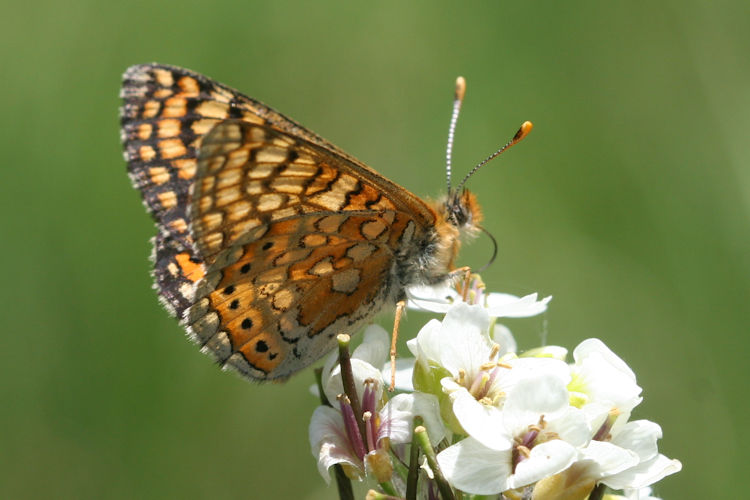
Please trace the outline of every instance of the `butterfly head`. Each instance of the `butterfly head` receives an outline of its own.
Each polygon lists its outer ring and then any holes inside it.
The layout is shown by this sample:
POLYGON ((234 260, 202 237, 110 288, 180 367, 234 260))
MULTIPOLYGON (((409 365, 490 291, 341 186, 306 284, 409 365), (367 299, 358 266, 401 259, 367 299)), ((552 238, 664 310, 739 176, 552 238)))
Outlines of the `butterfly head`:
POLYGON ((444 215, 444 219, 461 232, 467 232, 469 235, 475 233, 479 223, 482 221, 482 213, 475 194, 466 189, 459 192, 449 193, 443 205, 444 215))

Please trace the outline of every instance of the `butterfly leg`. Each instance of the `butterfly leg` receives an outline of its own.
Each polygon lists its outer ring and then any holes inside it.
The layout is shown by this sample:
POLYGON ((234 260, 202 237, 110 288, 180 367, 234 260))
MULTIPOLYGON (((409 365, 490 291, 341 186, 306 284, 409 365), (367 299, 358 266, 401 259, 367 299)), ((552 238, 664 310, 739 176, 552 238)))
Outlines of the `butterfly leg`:
POLYGON ((391 380, 389 388, 391 392, 395 390, 396 362, 397 344, 398 332, 402 315, 406 305, 404 300, 397 301, 392 335, 390 353, 390 360, 391 380))
POLYGON ((461 294, 463 302, 466 302, 468 298, 468 293, 470 288, 470 284, 472 275, 471 268, 466 266, 455 269, 450 272, 450 278, 455 280, 456 286, 456 290, 461 294), (463 282, 460 282, 462 278, 463 282))

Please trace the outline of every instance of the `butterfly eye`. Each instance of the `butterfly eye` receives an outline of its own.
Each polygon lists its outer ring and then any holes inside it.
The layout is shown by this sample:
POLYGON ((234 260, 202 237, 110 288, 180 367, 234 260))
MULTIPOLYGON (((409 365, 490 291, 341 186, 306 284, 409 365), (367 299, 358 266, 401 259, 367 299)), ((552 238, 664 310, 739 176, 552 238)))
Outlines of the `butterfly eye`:
POLYGON ((471 223, 471 212, 467 206, 464 197, 455 194, 446 199, 446 208, 447 220, 456 227, 460 228, 471 223))

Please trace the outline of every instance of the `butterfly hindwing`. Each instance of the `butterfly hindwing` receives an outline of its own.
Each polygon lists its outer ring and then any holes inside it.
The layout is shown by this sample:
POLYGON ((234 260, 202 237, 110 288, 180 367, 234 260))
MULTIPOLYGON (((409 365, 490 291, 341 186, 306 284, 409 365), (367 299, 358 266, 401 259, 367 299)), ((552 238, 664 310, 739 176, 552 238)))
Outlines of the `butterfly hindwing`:
MULTIPOLYGON (((185 318, 186 325, 197 341, 205 345, 219 360, 254 378, 283 378, 315 361, 334 346, 336 333, 354 333, 363 322, 372 317, 392 294, 392 266, 394 257, 385 234, 379 240, 363 241, 361 237, 350 238, 345 234, 370 221, 385 226, 391 215, 309 214, 269 224, 268 230, 256 240, 230 249, 233 258, 208 271, 205 279, 198 283, 194 306, 188 309, 185 318)), ((387 227, 395 238, 396 224, 387 227)))
POLYGON ((154 287, 157 291, 160 300, 170 314, 178 318, 182 318, 185 309, 191 305, 193 300, 195 285, 205 274, 205 267, 202 260, 197 257, 192 247, 186 247, 176 238, 165 231, 159 231, 152 241, 153 249, 151 258, 153 266, 154 287))

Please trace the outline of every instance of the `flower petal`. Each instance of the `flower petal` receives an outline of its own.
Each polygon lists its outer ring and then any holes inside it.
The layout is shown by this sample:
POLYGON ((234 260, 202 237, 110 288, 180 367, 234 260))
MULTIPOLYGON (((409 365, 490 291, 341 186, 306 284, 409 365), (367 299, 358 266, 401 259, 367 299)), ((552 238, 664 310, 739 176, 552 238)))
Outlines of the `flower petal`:
POLYGON ((432 395, 420 393, 412 393, 410 394, 400 394, 389 400, 380 412, 381 423, 378 433, 378 440, 389 436, 392 443, 408 443, 411 439, 413 428, 413 420, 415 416, 420 416, 423 420, 432 444, 435 446, 446 437, 447 432, 440 417, 440 410, 437 398, 432 395))
POLYGON ((470 306, 464 303, 458 303, 445 315, 438 337, 434 340, 439 342, 439 364, 450 371, 456 377, 461 369, 465 370, 468 377, 472 378, 476 372, 476 368, 488 361, 493 344, 488 335, 489 318, 481 306, 470 306))
POLYGON ((587 461, 587 474, 597 480, 621 472, 638 464, 639 460, 636 454, 626 449, 608 442, 598 441, 592 441, 585 447, 580 450, 581 456, 581 460, 587 461))
MULTIPOLYGON (((517 318, 534 316, 546 311, 547 305, 552 299, 551 295, 538 301, 538 294, 534 293, 521 297, 510 294, 500 293, 491 293, 484 296, 483 306, 487 309, 490 316, 495 317, 512 317, 517 318)), ((407 307, 412 309, 440 313, 446 313, 454 303, 462 302, 462 298, 458 293, 448 282, 437 286, 420 286, 410 287, 407 292, 408 298, 407 307)))
POLYGON ((382 366, 389 357, 390 345, 390 334, 380 326, 374 324, 368 326, 363 333, 363 342, 352 352, 352 358, 361 360, 368 363, 373 366, 382 366))
POLYGON ((582 342, 574 351, 575 364, 570 368, 573 376, 569 389, 578 395, 584 403, 596 402, 609 404, 612 408, 616 408, 621 413, 629 412, 642 401, 640 394, 643 390, 637 385, 635 375, 627 365, 598 339, 589 339, 582 342))
POLYGON ((577 456, 577 452, 575 448, 569 444, 559 439, 556 439, 534 446, 531 450, 530 456, 518 464, 508 482, 509 488, 516 488, 533 483, 545 477, 558 473, 570 466, 575 460, 577 456))
POLYGON ((330 482, 329 468, 338 463, 345 463, 362 472, 362 465, 350 445, 344 430, 344 424, 341 415, 336 409, 325 406, 319 406, 314 410, 309 427, 309 439, 312 453, 317 459, 319 472, 326 482, 330 482))
POLYGON ((521 433, 530 425, 537 424, 543 414, 546 420, 553 420, 568 408, 568 394, 564 384, 560 379, 550 374, 546 374, 539 376, 533 376, 520 380, 508 395, 503 411, 504 426, 513 434, 521 433))
POLYGON ((637 454, 641 461, 649 460, 658 454, 658 449, 657 440, 662 437, 662 431, 660 426, 653 422, 646 420, 638 420, 629 422, 622 427, 612 439, 612 443, 624 448, 631 450, 637 454))
POLYGON ((614 489, 639 489, 652 484, 671 474, 678 472, 682 469, 682 465, 680 461, 675 459, 670 459, 660 453, 652 459, 620 473, 604 479, 601 482, 614 489))
POLYGON ((488 313, 491 317, 507 317, 516 318, 536 316, 546 311, 547 305, 551 300, 551 296, 538 300, 538 293, 533 293, 520 298, 514 295, 499 293, 489 293, 486 298, 486 305, 488 313))
POLYGON ((477 441, 469 437, 445 449, 437 455, 437 460, 443 474, 453 486, 467 493, 483 495, 497 494, 508 489, 508 479, 512 472, 511 467, 512 454, 510 449, 498 451, 487 448, 477 441))
POLYGON ((458 298, 457 292, 447 283, 434 286, 426 286, 422 285, 409 287, 407 291, 407 308, 417 310, 440 313, 445 313, 458 298))
MULTIPOLYGON (((503 411, 493 406, 483 404, 476 400, 465 388, 458 386, 457 390, 450 393, 454 415, 466 433, 487 447, 496 450, 504 450, 511 447, 513 435, 505 429, 503 422, 503 411)), ((444 387, 446 382, 453 382, 448 380, 444 380, 444 387)))

